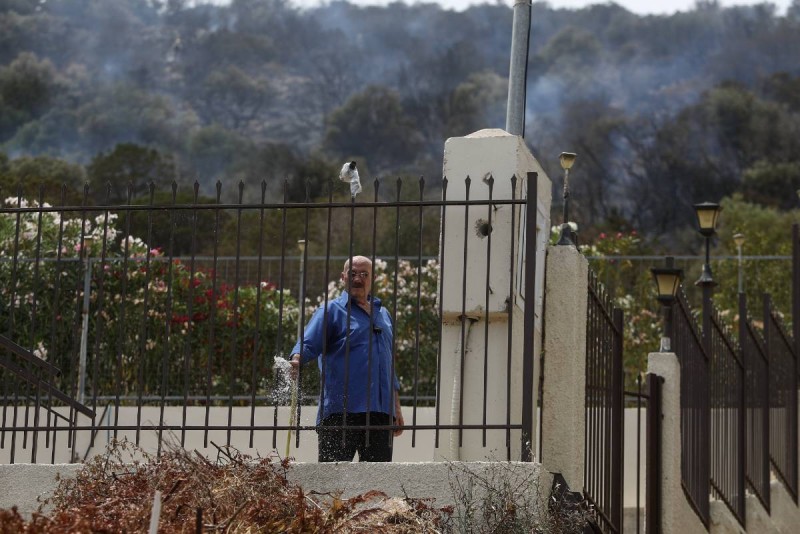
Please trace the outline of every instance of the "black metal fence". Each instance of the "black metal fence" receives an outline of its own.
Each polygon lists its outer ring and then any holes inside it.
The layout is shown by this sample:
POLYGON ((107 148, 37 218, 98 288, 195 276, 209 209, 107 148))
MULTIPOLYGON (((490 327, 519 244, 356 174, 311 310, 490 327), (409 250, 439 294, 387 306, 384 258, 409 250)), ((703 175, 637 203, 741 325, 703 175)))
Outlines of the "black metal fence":
POLYGON ((704 289, 703 308, 699 313, 691 310, 681 290, 673 308, 672 337, 681 366, 682 483, 689 501, 703 522, 709 524, 709 492, 725 503, 741 525, 745 525, 745 485, 749 486, 766 509, 770 512, 770 466, 793 498, 797 500, 798 439, 797 434, 798 371, 793 341, 780 313, 774 309, 769 295, 764 296, 763 337, 749 315, 744 294, 739 295, 738 341, 714 308, 708 285, 704 289), (700 314, 703 322, 702 336, 695 319, 700 314))
POLYGON ((681 367, 681 441, 682 453, 681 464, 682 484, 690 503, 704 524, 708 526, 710 518, 709 502, 710 486, 710 458, 709 361, 695 317, 681 289, 673 307, 672 333, 670 337, 681 367))
POLYGON ((744 526, 745 510, 745 434, 746 430, 745 389, 745 371, 739 346, 729 329, 713 306, 703 312, 710 316, 709 344, 710 350, 710 406, 711 486, 715 495, 726 504, 740 523, 744 526))
POLYGON ((613 300, 598 281, 594 272, 590 270, 588 287, 586 381, 586 457, 584 481, 584 495, 592 504, 604 532, 621 532, 623 517, 623 462, 624 376, 622 356, 623 317, 622 310, 613 306, 613 300))
POLYGON ((773 307, 769 295, 764 296, 764 336, 767 354, 769 355, 769 451, 771 463, 776 473, 792 497, 797 502, 798 449, 797 404, 798 384, 796 356, 794 352, 794 342, 789 335, 777 310, 773 307))
POLYGON ((745 368, 745 398, 746 420, 745 438, 746 466, 745 474, 748 485, 769 513, 771 504, 769 454, 769 360, 762 334, 754 325, 747 310, 745 294, 740 294, 739 305, 739 337, 745 368))
MULTIPOLYGON (((465 302, 467 289, 482 296, 508 290, 521 298, 508 297, 507 315, 517 303, 525 317, 512 326, 520 330, 533 326, 535 256, 515 262, 515 251, 524 256, 535 250, 536 174, 531 172, 525 180, 502 181, 507 197, 493 192, 495 179, 459 183, 460 193, 448 197, 448 180, 430 192, 422 178, 408 191, 400 180, 387 186, 377 180, 366 187, 371 200, 337 197, 329 183, 327 199, 268 202, 264 183, 258 201, 246 203, 243 183, 234 202, 223 202, 220 183, 211 202, 200 199, 196 185, 190 199, 182 202, 176 188, 160 196, 151 185, 148 197, 116 205, 93 205, 88 187, 80 205, 68 204, 65 190, 54 207, 45 203, 43 189, 36 200, 18 196, 0 208, 0 333, 10 345, 0 348, 0 384, 3 409, 0 447, 20 439, 35 444, 28 458, 38 462, 37 446, 53 447, 57 434, 69 437, 58 442, 74 448, 76 432, 135 432, 137 442, 144 429, 175 433, 183 443, 188 433, 202 433, 207 444, 210 431, 247 432, 251 446, 267 432, 275 448, 277 432, 293 430, 297 436, 316 427, 278 419, 278 409, 290 403, 273 362, 287 357, 314 308, 334 297, 343 259, 358 253, 373 259, 372 292, 382 298, 394 325, 393 373, 400 381, 407 432, 471 428, 485 432, 521 433, 529 460, 531 436, 522 427, 533 418, 532 394, 525 395, 521 413, 508 413, 494 421, 484 413, 481 423, 446 423, 439 415, 443 280, 465 276, 479 265, 486 276, 479 287, 472 283, 459 296, 465 302), (472 247, 470 260, 442 255, 445 226, 463 224, 463 251, 478 232, 481 245, 472 247), (492 243, 494 228, 511 229, 510 249, 492 243), (435 423, 419 423, 417 410, 426 406, 436 409, 435 423), (212 408, 227 410, 227 422, 214 426, 208 420, 212 408), (508 286, 490 288, 490 274, 507 273, 508 286), (124 406, 136 410, 135 422, 122 422, 117 417, 124 406), (183 407, 179 421, 168 421, 164 411, 171 406, 183 407), (255 420, 256 408, 273 410, 272 421, 255 420), (189 406, 206 412, 200 423, 187 416, 189 406), (491 219, 500 207, 510 213, 510 223, 491 219), (249 421, 235 422, 233 410, 250 410, 249 421), (75 414, 79 407, 90 421, 80 424, 75 414), (156 409, 155 421, 147 420, 146 409, 156 409)), ((320 382, 317 366, 307 365, 301 370, 301 395, 314 399, 320 382)), ((509 347, 491 347, 492 361, 511 365, 512 322, 509 316, 509 347)), ((532 392, 533 345, 526 343, 523 352, 526 391, 532 392)))

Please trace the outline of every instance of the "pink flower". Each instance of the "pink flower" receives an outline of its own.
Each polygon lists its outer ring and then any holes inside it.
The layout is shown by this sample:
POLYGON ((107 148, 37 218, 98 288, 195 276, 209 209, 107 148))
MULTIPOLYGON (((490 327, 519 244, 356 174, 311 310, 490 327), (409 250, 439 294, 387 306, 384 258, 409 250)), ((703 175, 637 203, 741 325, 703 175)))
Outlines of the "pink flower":
POLYGON ((602 231, 599 235, 599 239, 604 239, 608 236, 603 232, 602 231))

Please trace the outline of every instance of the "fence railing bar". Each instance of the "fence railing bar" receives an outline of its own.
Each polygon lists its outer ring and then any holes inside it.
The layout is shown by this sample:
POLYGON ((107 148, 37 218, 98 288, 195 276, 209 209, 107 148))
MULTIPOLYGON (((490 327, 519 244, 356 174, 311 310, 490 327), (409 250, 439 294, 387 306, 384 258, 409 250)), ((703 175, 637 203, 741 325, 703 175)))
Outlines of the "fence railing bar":
MULTIPOLYGON (((516 213, 517 206, 512 204, 510 207, 511 235, 509 251, 509 296, 507 326, 506 383, 506 391, 511 392, 512 359, 513 335, 513 324, 514 308, 516 301, 514 288, 515 278, 515 244, 519 229, 517 228, 516 213)), ((511 425, 511 394, 506 394, 506 425, 511 425)), ((505 440, 506 441, 507 459, 511 460, 511 434, 507 429, 505 440)), ((512 199, 516 199, 517 176, 513 175, 511 179, 511 191, 512 199)), ((442 276, 443 270, 443 266, 440 270, 440 277, 442 276)), ((444 235, 444 227, 442 222, 442 235, 444 235)), ((441 340, 440 343, 440 348, 439 352, 441 352, 441 340)))
MULTIPOLYGON (((291 430, 314 431, 318 428, 316 424, 310 425, 217 425, 211 424, 207 426, 203 424, 192 425, 168 424, 118 425, 119 431, 151 430, 176 431, 184 429, 188 432, 223 431, 269 431, 273 430, 282 431, 291 430)), ((445 424, 441 425, 429 424, 418 424, 414 426, 408 424, 402 428, 407 431, 415 429, 419 431, 452 430, 483 430, 483 424, 445 424)), ((331 425, 328 429, 368 430, 398 430, 398 425, 365 425, 331 425)), ((109 425, 88 424, 86 425, 71 425, 62 429, 72 431, 86 431, 106 429, 109 425)), ((42 432, 53 428, 45 426, 17 426, 3 427, 10 431, 42 432)), ((486 429, 491 430, 522 430, 523 424, 513 424, 509 426, 504 424, 487 424, 486 429)))
MULTIPOLYGON (((646 486, 646 501, 645 505, 646 517, 646 533, 651 534, 661 533, 662 510, 661 506, 662 500, 662 435, 662 392, 663 378, 653 374, 647 374, 647 388, 650 396, 646 412, 647 424, 646 446, 647 451, 646 486)), ((690 505, 694 508, 693 498, 688 498, 690 505)), ((639 524, 637 519, 637 530, 639 524)), ((686 490, 682 482, 682 487, 686 490)))
POLYGON ((31 352, 2 334, 0 334, 0 346, 4 348, 28 362, 44 370, 49 376, 56 376, 61 375, 61 369, 38 357, 31 352))
MULTIPOLYGON (((374 202, 366 201, 353 202, 345 201, 320 203, 316 202, 262 203, 254 203, 243 205, 242 209, 246 210, 273 209, 282 209, 301 210, 325 207, 338 208, 370 209, 375 206, 382 207, 402 207, 481 206, 489 204, 488 199, 466 200, 450 200, 446 201, 431 199, 425 200, 403 200, 374 202)), ((68 205, 70 206, 47 207, 0 208, 0 214, 9 213, 23 213, 64 211, 71 212, 101 212, 107 209, 113 209, 117 211, 147 211, 151 208, 147 205, 102 205, 92 206, 68 205)), ((190 203, 173 205, 165 204, 153 204, 152 211, 165 211, 174 210, 181 211, 197 209, 213 211, 217 209, 224 210, 236 210, 239 206, 235 203, 220 203, 210 204, 198 204, 190 203)), ((524 205, 525 201, 521 199, 494 199, 490 204, 497 205, 524 205)))
MULTIPOLYGON (((76 401, 67 395, 63 393, 47 381, 38 378, 25 369, 17 365, 13 362, 5 355, 0 353, 0 366, 4 367, 12 373, 36 388, 44 389, 53 397, 67 405, 71 409, 83 414, 90 418, 94 417, 95 413, 92 409, 76 401)), ((7 427, 3 421, 3 428, 7 427)))
MULTIPOLYGON (((487 421, 488 381, 489 357, 489 321, 490 299, 491 259, 492 229, 492 213, 494 209, 490 203, 487 209, 488 224, 486 239, 486 270, 484 296, 484 307, 486 314, 484 318, 484 343, 482 405, 482 423, 485 425, 487 421)), ((489 201, 492 200, 493 192, 494 178, 490 175, 488 179, 483 181, 488 184, 488 193, 489 201)), ((482 446, 486 448, 487 437, 487 433, 484 429, 482 432, 482 446)), ((418 284, 418 291, 420 287, 418 284)))
MULTIPOLYGON (((195 282, 197 274, 195 253, 197 246, 197 225, 198 221, 197 210, 192 210, 191 215, 191 226, 189 272, 187 307, 187 329, 194 329, 196 324, 194 311, 196 286, 195 282)), ((183 396, 182 423, 185 427, 187 415, 192 354, 190 343, 190 336, 186 335, 183 345, 183 379, 183 385, 184 389, 183 396)), ((193 192, 194 202, 197 203, 199 191, 199 184, 196 180, 193 185, 193 192)), ((257 298, 256 317, 256 324, 260 324, 259 320, 260 314, 260 300, 257 298)), ((186 433, 182 430, 180 441, 181 447, 185 446, 186 433)), ((263 213, 260 228, 263 237, 263 213)), ((256 329, 256 340, 258 339, 259 329, 256 329)), ((260 297, 260 283, 257 289, 260 297)), ((253 380, 253 387, 255 392, 255 380, 253 380)), ((259 259, 259 276, 261 264, 259 259)), ((120 405, 117 401, 117 412, 120 405)), ((264 190, 262 181, 262 196, 264 190)), ((252 446, 252 432, 250 437, 252 446)), ((118 417, 118 412, 114 417, 118 417)), ((251 423, 255 422, 251 418, 251 423)))
MULTIPOLYGON (((418 225, 417 244, 418 248, 417 261, 417 285, 416 306, 414 368, 414 385, 412 413, 412 424, 416 425, 417 419, 417 397, 419 393, 420 342, 421 338, 420 331, 420 327, 422 308, 421 300, 422 294, 422 253, 423 229, 424 211, 421 205, 418 210, 418 225)), ((423 197, 424 179, 420 177, 419 194, 421 200, 423 197)), ((375 254, 376 230, 377 225, 373 225, 373 255, 375 254)), ((416 431, 412 429, 412 447, 416 446, 416 431)), ((375 217, 377 217, 377 207, 374 208, 375 217)))
POLYGON ((534 304, 536 300, 535 279, 537 258, 536 257, 538 189, 538 173, 530 172, 526 174, 525 235, 525 299, 524 324, 523 331, 530 334, 524 336, 523 347, 523 369, 522 406, 521 461, 533 461, 533 432, 534 410, 533 402, 535 353, 532 334, 535 330, 534 304))

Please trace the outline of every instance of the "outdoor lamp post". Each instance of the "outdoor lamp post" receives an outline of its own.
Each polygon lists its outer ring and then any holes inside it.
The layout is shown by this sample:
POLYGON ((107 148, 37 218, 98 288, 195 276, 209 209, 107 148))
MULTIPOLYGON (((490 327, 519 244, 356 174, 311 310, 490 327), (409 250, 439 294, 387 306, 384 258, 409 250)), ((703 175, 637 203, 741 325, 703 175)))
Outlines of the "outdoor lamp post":
POLYGON ((91 260, 89 255, 93 236, 86 235, 80 248, 80 252, 83 262, 84 273, 83 290, 83 299, 81 313, 82 317, 79 353, 79 371, 77 399, 79 403, 85 404, 85 397, 88 339, 90 298, 91 286, 91 260))
POLYGON ((738 258, 738 293, 743 293, 743 273, 742 269, 743 265, 742 262, 742 247, 745 241, 745 236, 741 233, 736 233, 733 237, 734 242, 737 248, 738 258))
POLYGON ((695 285, 706 287, 712 287, 717 285, 713 278, 710 265, 710 242, 711 238, 716 232, 716 227, 721 209, 720 204, 709 202, 704 202, 694 205, 700 232, 705 238, 705 261, 701 276, 695 283, 695 285))
POLYGON ((563 207, 562 216, 563 220, 561 228, 560 238, 556 245, 573 245, 575 244, 572 238, 572 231, 569 225, 568 213, 569 193, 569 181, 568 183, 569 172, 577 157, 576 153, 562 152, 559 157, 561 166, 564 171, 563 198, 563 207))
POLYGON ((661 339, 659 352, 668 352, 671 350, 672 324, 672 308, 679 289, 683 271, 674 267, 674 257, 666 257, 666 266, 662 268, 651 268, 651 272, 657 287, 657 299, 662 304, 664 312, 664 333, 661 339))

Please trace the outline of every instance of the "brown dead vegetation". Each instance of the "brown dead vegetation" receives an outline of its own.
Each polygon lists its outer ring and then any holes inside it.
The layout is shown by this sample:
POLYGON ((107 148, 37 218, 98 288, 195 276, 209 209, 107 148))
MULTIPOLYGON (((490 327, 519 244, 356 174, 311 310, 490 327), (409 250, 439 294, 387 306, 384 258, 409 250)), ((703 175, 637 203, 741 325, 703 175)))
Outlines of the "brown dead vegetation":
POLYGON ((23 533, 127 533, 148 531, 155 492, 162 492, 158 533, 220 532, 225 533, 345 533, 368 532, 403 533, 434 533, 448 530, 452 509, 433 507, 431 500, 413 499, 391 499, 379 491, 372 491, 347 499, 339 495, 308 492, 287 480, 290 461, 278 457, 254 458, 228 447, 218 447, 218 459, 212 462, 200 454, 171 445, 158 457, 149 455, 129 442, 121 441, 112 444, 105 455, 96 457, 85 464, 75 479, 61 480, 48 504, 51 508, 50 513, 38 512, 26 521, 14 510, 0 510, 0 534, 23 533))

